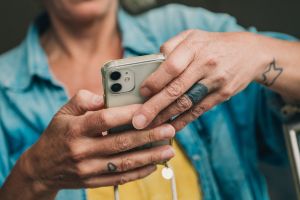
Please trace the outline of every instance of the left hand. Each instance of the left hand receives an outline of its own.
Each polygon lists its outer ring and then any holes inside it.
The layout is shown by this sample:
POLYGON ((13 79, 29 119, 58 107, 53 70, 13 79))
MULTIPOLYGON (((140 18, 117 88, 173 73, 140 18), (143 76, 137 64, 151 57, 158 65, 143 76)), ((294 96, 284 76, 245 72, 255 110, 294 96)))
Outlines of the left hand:
POLYGON ((211 33, 198 30, 188 30, 176 36, 168 41, 161 47, 161 51, 167 58, 156 71, 142 84, 141 90, 141 94, 145 96, 151 97, 141 108, 136 111, 133 120, 133 125, 138 129, 142 129, 150 125, 156 125, 161 124, 175 116, 179 115, 172 123, 176 130, 180 130, 189 123, 214 106, 228 99, 242 90, 252 81, 261 79, 261 75, 270 60, 264 55, 263 50, 260 46, 258 37, 254 34, 245 32, 227 33, 211 33), (194 105, 191 100, 185 93, 197 82, 201 83, 207 90, 207 95, 199 102, 194 105))

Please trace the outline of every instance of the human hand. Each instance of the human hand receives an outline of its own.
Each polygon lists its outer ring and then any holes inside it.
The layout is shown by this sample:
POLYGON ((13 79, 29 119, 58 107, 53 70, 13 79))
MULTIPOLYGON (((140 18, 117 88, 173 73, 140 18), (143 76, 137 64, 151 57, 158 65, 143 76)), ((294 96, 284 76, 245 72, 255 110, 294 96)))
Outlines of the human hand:
POLYGON ((54 117, 48 127, 35 145, 22 155, 21 160, 23 170, 27 177, 34 182, 41 191, 45 192, 58 190, 68 188, 90 188, 123 184, 147 176, 156 169, 155 164, 168 160, 174 156, 174 152, 171 146, 166 145, 145 150, 130 152, 124 152, 137 147, 152 142, 170 139, 174 136, 175 132, 174 128, 170 125, 166 124, 153 129, 138 131, 133 130, 118 134, 113 134, 102 137, 101 133, 118 126, 130 124, 132 119, 133 114, 141 105, 133 105, 116 108, 103 109, 103 98, 87 91, 80 91, 64 106, 60 110, 54 117))
POLYGON ((167 58, 156 71, 142 84, 141 90, 141 94, 145 96, 152 97, 134 113, 133 124, 135 128, 140 129, 147 127, 150 123, 154 126, 165 122, 175 116, 180 115, 170 123, 176 128, 174 129, 179 130, 208 110, 220 103, 227 100, 234 95, 245 88, 248 84, 254 80, 261 79, 261 75, 270 61, 261 51, 259 47, 259 43, 255 35, 250 33, 211 33, 198 30, 190 30, 179 34, 162 45, 161 51, 167 58))

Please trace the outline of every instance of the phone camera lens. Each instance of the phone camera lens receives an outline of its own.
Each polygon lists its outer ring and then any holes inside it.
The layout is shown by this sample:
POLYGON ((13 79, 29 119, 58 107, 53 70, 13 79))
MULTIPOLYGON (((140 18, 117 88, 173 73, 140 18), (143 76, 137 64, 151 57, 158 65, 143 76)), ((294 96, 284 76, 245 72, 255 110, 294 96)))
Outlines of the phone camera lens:
POLYGON ((122 85, 118 83, 114 83, 116 84, 111 85, 111 90, 116 93, 117 92, 121 91, 122 87, 122 85))
POLYGON ((121 75, 121 73, 117 71, 115 71, 110 74, 110 78, 115 81, 119 79, 120 79, 121 75))

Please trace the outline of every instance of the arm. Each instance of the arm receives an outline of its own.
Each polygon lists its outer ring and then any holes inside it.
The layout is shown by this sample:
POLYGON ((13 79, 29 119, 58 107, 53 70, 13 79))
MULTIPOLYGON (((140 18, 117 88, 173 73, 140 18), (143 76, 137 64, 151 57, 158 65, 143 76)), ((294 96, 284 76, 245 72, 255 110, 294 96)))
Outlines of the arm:
MULTIPOLYGON (((26 200, 27 199, 42 199, 40 200, 54 199, 56 195, 57 191, 53 190, 54 191, 46 191, 40 182, 36 182, 31 178, 27 172, 27 166, 25 157, 27 157, 27 152, 24 153, 17 162, 14 167, 10 159, 9 148, 11 143, 15 141, 7 141, 7 132, 5 131, 2 119, 0 119, 0 200, 22 199, 26 200)), ((1 95, 2 95, 2 89, 0 85, 0 99, 3 99, 1 95)), ((1 109, 4 105, 0 102, 0 114, 2 114, 1 109)))
MULTIPOLYGON (((26 177, 25 172, 24 174, 24 169, 20 167, 22 164, 24 159, 21 158, 15 166, 5 182, 6 177, 9 173, 10 169, 9 155, 8 150, 8 144, 5 138, 4 132, 1 120, 0 121, 0 153, 1 151, 0 158, 0 185, 2 186, 0 189, 0 198, 5 200, 8 199, 20 199, 20 194, 23 199, 47 199, 46 196, 42 197, 43 191, 41 190, 42 188, 35 187, 29 177, 26 177)), ((56 193, 54 192, 48 196, 51 199, 53 199, 56 193)))
MULTIPOLYGON (((260 45, 261 52, 266 55, 266 60, 265 67, 263 73, 254 80, 266 86, 280 94, 285 100, 289 102, 298 104, 300 101, 300 92, 299 88, 300 84, 300 42, 292 42, 274 39, 260 36, 256 36, 259 41, 260 45), (266 62, 269 60, 269 63, 266 62)), ((262 61, 262 67, 264 64, 262 61)))
POLYGON ((1 199, 5 200, 22 199, 33 199, 50 200, 54 199, 58 191, 59 190, 48 190, 38 181, 33 180, 27 173, 25 169, 26 169, 25 153, 19 160, 16 164, 0 190, 0 195, 1 199))

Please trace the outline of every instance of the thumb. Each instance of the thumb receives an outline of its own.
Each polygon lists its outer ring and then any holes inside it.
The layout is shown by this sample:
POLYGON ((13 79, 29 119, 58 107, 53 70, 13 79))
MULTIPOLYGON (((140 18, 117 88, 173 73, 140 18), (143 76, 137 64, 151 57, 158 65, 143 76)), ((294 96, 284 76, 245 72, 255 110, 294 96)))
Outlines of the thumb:
POLYGON ((79 90, 71 99, 71 100, 60 109, 59 113, 63 114, 72 115, 79 116, 77 115, 82 115, 89 111, 95 111, 100 109, 104 107, 104 103, 103 96, 98 95, 91 92, 87 90, 79 90))

